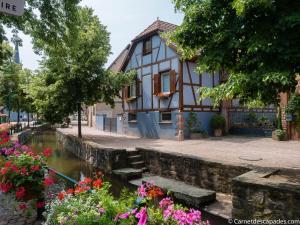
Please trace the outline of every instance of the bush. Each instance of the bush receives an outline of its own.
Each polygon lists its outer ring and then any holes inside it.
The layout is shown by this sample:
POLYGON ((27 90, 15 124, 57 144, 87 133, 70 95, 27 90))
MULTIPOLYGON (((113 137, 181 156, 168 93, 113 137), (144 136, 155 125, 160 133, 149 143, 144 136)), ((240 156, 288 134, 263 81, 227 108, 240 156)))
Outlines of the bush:
POLYGON ((274 131, 273 134, 274 135, 275 135, 274 139, 281 141, 283 141, 287 139, 287 132, 284 130, 278 129, 274 131))
POLYGON ((101 178, 97 177, 95 180, 88 178, 80 182, 78 186, 73 189, 69 189, 58 194, 58 198, 48 206, 48 215, 45 225, 57 225, 61 224, 68 225, 130 225, 134 224, 143 225, 155 225, 159 224, 186 225, 190 224, 197 225, 209 225, 201 221, 201 212, 193 209, 188 209, 176 204, 168 197, 164 198, 164 194, 161 189, 149 183, 141 185, 136 193, 130 193, 124 190, 120 198, 117 200, 109 193, 110 183, 103 183, 101 178))
POLYGON ((225 127, 226 121, 224 117, 221 115, 217 114, 213 116, 211 120, 211 125, 212 129, 224 129, 225 127))

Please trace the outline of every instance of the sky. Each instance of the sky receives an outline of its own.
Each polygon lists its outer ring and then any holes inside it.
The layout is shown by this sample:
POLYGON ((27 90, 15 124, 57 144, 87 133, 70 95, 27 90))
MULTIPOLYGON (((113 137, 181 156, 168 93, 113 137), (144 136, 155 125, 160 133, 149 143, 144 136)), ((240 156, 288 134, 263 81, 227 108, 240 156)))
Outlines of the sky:
MULTIPOLYGON (((94 9, 94 13, 99 17, 101 23, 105 25, 110 33, 110 43, 112 47, 112 53, 108 60, 107 67, 111 63, 133 38, 145 29, 157 19, 157 16, 161 20, 179 25, 183 19, 183 15, 175 11, 171 0, 96 0, 83 0, 80 5, 90 7, 94 9)), ((20 56, 23 67, 31 69, 37 69, 39 65, 38 62, 40 56, 35 55, 32 49, 31 38, 20 33, 20 36, 23 40, 23 45, 20 49, 20 56)), ((10 32, 8 32, 9 39, 11 36, 10 32)))

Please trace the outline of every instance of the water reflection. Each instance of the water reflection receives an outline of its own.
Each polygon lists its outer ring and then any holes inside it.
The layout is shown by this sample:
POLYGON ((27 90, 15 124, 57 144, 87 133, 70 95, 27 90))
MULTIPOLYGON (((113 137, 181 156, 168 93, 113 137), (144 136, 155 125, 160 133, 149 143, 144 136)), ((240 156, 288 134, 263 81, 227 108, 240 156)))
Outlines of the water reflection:
POLYGON ((29 140, 27 144, 32 148, 35 153, 41 153, 44 148, 52 148, 53 152, 52 156, 47 160, 47 165, 57 171, 62 173, 71 178, 77 180, 81 180, 85 177, 92 177, 93 169, 89 164, 84 161, 80 159, 70 152, 66 150, 60 145, 58 143, 56 137, 55 132, 48 131, 46 132, 36 134, 29 140))

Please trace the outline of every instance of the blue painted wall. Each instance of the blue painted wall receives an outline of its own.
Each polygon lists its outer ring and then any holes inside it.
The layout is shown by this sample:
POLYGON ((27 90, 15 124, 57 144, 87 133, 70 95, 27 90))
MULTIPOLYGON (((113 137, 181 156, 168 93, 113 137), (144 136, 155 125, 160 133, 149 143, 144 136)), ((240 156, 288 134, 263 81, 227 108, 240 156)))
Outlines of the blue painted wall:
MULTIPOLYGON (((210 135, 212 135, 212 130, 210 126, 210 122, 212 117, 217 113, 215 112, 195 112, 197 116, 198 121, 201 123, 201 129, 205 131, 210 135)), ((185 125, 190 115, 189 111, 184 113, 185 125)), ((189 133, 186 124, 185 129, 185 136, 186 138, 189 137, 189 133)))
MULTIPOLYGON (((163 123, 160 123, 160 113, 158 112, 147 112, 149 113, 143 112, 137 113, 137 122, 134 123, 126 121, 128 124, 127 130, 127 134, 132 135, 136 135, 141 137, 152 138, 153 138, 176 139, 177 124, 176 126, 176 115, 179 111, 173 111, 172 114, 172 122, 167 124, 163 123)), ((128 116, 125 117, 128 118, 128 116)))

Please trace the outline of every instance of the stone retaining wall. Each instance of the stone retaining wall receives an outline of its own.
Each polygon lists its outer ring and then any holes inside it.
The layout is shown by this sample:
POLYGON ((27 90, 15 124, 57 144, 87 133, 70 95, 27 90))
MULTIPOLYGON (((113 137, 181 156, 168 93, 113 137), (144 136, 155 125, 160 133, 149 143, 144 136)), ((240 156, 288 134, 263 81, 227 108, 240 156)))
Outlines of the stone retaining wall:
POLYGON ((259 170, 249 172, 238 177, 233 180, 233 204, 232 217, 238 219, 246 219, 282 220, 300 219, 300 183, 295 183, 285 182, 277 178, 268 177, 277 171, 261 169, 259 170))
POLYGON ((181 154, 160 152, 161 151, 138 148, 144 159, 147 167, 151 173, 159 175, 168 178, 179 180, 187 183, 193 185, 207 189, 214 190, 218 192, 227 193, 231 193, 232 185, 232 179, 251 170, 249 168, 238 166, 226 165, 216 162, 207 161, 198 157, 185 155, 181 154))
POLYGON ((93 166, 98 168, 104 172, 110 174, 114 169, 123 168, 127 167, 127 154, 126 149, 117 149, 107 148, 100 145, 96 143, 88 141, 85 141, 76 137, 72 135, 66 135, 61 132, 57 131, 57 139, 59 143, 63 145, 63 147, 77 156, 82 159, 89 162, 93 166))
POLYGON ((43 125, 39 125, 33 128, 24 130, 22 132, 18 133, 17 133, 15 137, 18 142, 22 144, 25 144, 32 135, 36 132, 38 132, 46 130, 51 128, 52 127, 48 124, 41 124, 43 125))

